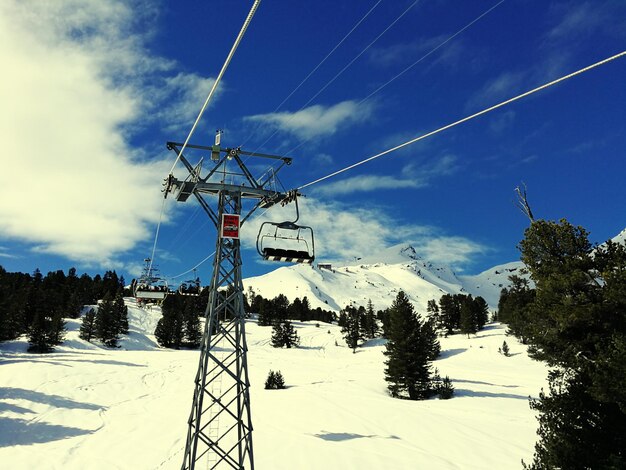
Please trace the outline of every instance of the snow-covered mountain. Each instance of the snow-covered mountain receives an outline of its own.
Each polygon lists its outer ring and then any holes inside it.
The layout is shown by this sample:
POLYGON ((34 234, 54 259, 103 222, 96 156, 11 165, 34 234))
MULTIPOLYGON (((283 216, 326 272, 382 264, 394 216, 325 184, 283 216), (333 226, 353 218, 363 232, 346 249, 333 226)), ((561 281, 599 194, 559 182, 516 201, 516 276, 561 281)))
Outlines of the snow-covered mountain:
MULTIPOLYGON (((510 275, 529 276, 522 272, 523 264, 520 260, 492 267, 477 275, 458 275, 449 267, 431 262, 421 257, 413 246, 406 244, 400 244, 353 261, 336 264, 326 267, 303 265, 281 267, 265 275, 243 279, 246 291, 251 287, 255 293, 269 299, 283 293, 291 302, 297 297, 307 297, 312 307, 338 311, 351 303, 366 306, 370 298, 375 309, 383 309, 391 305, 399 290, 404 290, 420 313, 425 311, 428 300, 440 298, 444 294, 464 293, 483 297, 492 309, 496 309, 502 288, 510 286, 510 275)), ((626 228, 611 240, 620 243, 626 243, 626 228)))
POLYGON ((319 307, 337 311, 351 303, 366 306, 370 298, 376 310, 386 308, 393 302, 399 290, 404 290, 419 311, 425 311, 428 300, 439 299, 444 293, 469 293, 482 296, 492 308, 496 308, 501 289, 509 284, 508 276, 518 272, 523 266, 521 262, 514 262, 495 267, 475 276, 459 276, 449 267, 431 262, 421 257, 411 245, 400 244, 352 262, 328 266, 323 265, 282 267, 265 275, 244 279, 244 285, 247 291, 251 287, 255 293, 267 298, 272 298, 282 293, 291 300, 306 296, 313 308, 319 307))

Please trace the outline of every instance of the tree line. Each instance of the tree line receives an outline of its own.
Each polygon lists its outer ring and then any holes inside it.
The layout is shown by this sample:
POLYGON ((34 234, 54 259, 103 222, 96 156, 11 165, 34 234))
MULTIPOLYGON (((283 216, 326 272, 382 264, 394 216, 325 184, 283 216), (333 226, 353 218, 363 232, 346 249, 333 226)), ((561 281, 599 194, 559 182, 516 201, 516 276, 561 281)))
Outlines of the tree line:
POLYGON ((51 352, 57 344, 61 344, 65 334, 65 318, 79 318, 83 305, 95 304, 97 299, 101 299, 107 294, 112 298, 124 289, 124 278, 117 275, 115 271, 108 271, 103 275, 90 276, 86 274, 78 276, 75 268, 69 269, 67 275, 61 270, 49 272, 45 277, 37 268, 33 274, 15 272, 8 272, 0 265, 0 342, 16 339, 23 335, 28 335, 30 352, 51 352))
POLYGON ((563 218, 558 222, 533 219, 518 247, 531 281, 519 276, 511 277, 512 285, 502 290, 497 318, 508 325, 509 331, 527 345, 531 358, 544 361, 551 367, 548 377, 548 391, 542 390, 538 399, 531 399, 530 407, 538 413, 539 430, 533 461, 523 467, 533 470, 549 468, 588 469, 619 469, 626 468, 626 362, 626 246, 610 241, 595 247, 588 241, 588 232, 582 227, 573 225, 563 218))

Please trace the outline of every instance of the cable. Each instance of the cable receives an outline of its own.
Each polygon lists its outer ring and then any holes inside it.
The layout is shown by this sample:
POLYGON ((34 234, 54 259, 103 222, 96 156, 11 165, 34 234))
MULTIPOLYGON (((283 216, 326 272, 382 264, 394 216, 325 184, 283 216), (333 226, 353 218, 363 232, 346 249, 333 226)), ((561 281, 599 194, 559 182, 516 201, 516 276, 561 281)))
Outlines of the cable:
POLYGON ((148 275, 151 276, 153 262, 156 249, 159 232, 165 205, 166 201, 166 198, 163 198, 163 200, 159 218, 159 222, 158 222, 154 240, 149 266, 148 275))
POLYGON ((175 161, 169 173, 171 175, 181 156, 193 134, 220 81, 225 72, 249 25, 259 5, 261 0, 255 0, 255 1, 227 57, 202 107, 175 161))
MULTIPOLYGON (((378 0, 356 24, 352 28, 334 47, 313 69, 281 103, 271 113, 276 113, 293 95, 325 62, 358 27, 383 0, 378 0)), ((254 132, 239 146, 240 147, 244 147, 247 142, 254 136, 254 132)), ((255 131, 259 130, 260 124, 255 131)))
POLYGON ((495 105, 447 125, 382 152, 318 179, 297 188, 299 190, 313 185, 375 159, 417 142, 480 116, 494 110, 516 101, 552 86, 573 77, 605 64, 626 55, 626 50, 600 61, 562 77, 547 83, 495 105))
MULTIPOLYGON (((500 0, 499 2, 484 12, 462 28, 425 54, 416 61, 407 67, 399 73, 358 102, 356 106, 359 106, 397 79, 449 42, 455 38, 500 5, 507 0, 500 0)), ((292 154, 312 139, 312 136, 288 151, 287 156, 292 154)))
POLYGON ((179 277, 181 277, 195 270, 196 269, 205 262, 216 253, 214 251, 201 261, 192 268, 186 271, 175 276, 172 276, 168 278, 171 279, 175 279, 179 277))
MULTIPOLYGON (((301 111, 307 106, 325 90, 355 62, 359 58, 391 28, 411 9, 421 0, 414 0, 412 4, 408 7, 372 41, 358 54, 315 94, 288 119, 286 123, 287 124, 292 121, 297 113, 301 111)), ((276 129, 262 144, 257 147, 260 149, 280 130, 276 129)))

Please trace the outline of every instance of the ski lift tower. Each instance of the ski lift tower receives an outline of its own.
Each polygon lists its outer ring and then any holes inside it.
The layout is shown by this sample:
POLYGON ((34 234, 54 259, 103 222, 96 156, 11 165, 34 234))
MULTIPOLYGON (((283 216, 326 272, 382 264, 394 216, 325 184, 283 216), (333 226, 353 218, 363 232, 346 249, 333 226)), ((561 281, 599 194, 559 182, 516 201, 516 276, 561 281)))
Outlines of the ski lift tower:
POLYGON ((254 470, 246 337, 239 231, 242 224, 259 208, 268 208, 277 203, 286 203, 294 197, 292 192, 282 192, 275 189, 275 175, 283 166, 291 164, 290 158, 242 151, 240 148, 224 148, 220 146, 220 130, 213 146, 185 145, 168 141, 167 148, 176 152, 189 174, 185 180, 178 180, 171 173, 164 183, 165 198, 170 193, 177 201, 185 202, 192 196, 197 200, 217 229, 216 247, 199 364, 196 379, 182 470, 193 470, 200 461, 205 469, 225 468, 254 470), (241 159, 241 155, 277 160, 278 166, 260 180, 254 177, 241 159), (193 151, 210 152, 211 168, 205 176, 201 176, 203 160, 193 167, 181 152, 183 148, 193 151), (205 199, 206 195, 217 197, 217 210, 213 209, 205 199), (251 207, 242 215, 242 202, 252 199, 251 207))

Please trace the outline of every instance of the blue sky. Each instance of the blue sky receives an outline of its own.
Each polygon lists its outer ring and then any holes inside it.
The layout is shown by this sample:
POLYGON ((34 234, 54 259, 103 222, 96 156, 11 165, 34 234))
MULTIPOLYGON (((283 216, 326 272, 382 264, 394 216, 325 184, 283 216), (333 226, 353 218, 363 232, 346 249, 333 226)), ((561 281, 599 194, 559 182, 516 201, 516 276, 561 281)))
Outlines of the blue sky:
MULTIPOLYGON (((194 201, 183 204, 168 199, 161 217, 161 185, 176 157, 165 149, 165 141, 184 141, 253 1, 130 1, 60 0, 53 2, 5 0, 0 7, 0 49, 4 63, 0 93, 0 132, 4 141, 0 182, 0 264, 9 270, 27 271, 75 268, 89 274, 114 268, 129 278, 137 274, 144 258, 150 255, 158 223, 161 219, 155 262, 164 274, 176 277, 213 252, 216 231, 194 201)), ((626 5, 623 1, 455 0, 392 0, 292 2, 264 0, 260 6, 191 142, 211 146, 216 128, 224 129, 223 145, 293 157, 294 163, 279 174, 285 187, 294 188, 626 49, 626 5)), ((459 272, 472 273, 519 258, 516 247, 528 222, 513 204, 515 187, 525 181, 535 216, 548 219, 566 218, 591 230, 591 240, 602 242, 626 227, 623 183, 626 172, 626 58, 622 58, 525 99, 305 189, 300 221, 315 228, 318 261, 355 258, 398 243, 411 242, 425 258, 452 265, 459 272)), ((253 245, 260 217, 243 227, 244 276, 261 274, 279 266, 259 260, 253 245)), ((291 217, 290 208, 269 210, 263 217, 279 221, 291 217)), ((211 262, 198 268, 198 274, 208 283, 211 262)), ((179 164, 173 173, 181 179, 186 175, 179 164)), ((260 173, 266 168, 251 160, 253 170, 260 173)))

